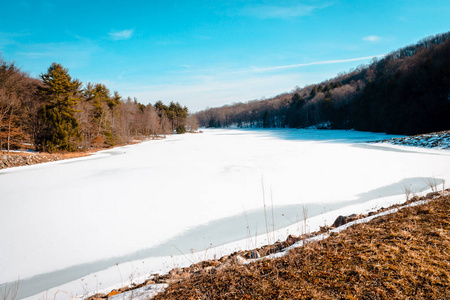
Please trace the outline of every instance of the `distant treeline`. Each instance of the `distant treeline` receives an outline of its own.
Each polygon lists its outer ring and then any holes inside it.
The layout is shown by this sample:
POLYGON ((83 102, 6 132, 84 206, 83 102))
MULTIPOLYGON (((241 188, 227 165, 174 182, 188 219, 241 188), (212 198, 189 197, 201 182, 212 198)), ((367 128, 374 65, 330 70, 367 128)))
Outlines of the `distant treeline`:
POLYGON ((214 108, 207 109, 196 114, 200 126, 211 127, 227 127, 234 125, 241 127, 284 127, 299 128, 322 124, 326 124, 335 129, 351 129, 409 135, 450 129, 450 32, 423 39, 418 43, 393 52, 381 59, 373 59, 371 64, 361 66, 347 73, 341 73, 336 77, 322 83, 299 88, 290 93, 282 94, 267 100, 257 100, 214 108))
POLYGON ((88 83, 83 87, 79 80, 71 78, 67 69, 59 64, 53 63, 48 69, 46 73, 40 75, 40 79, 36 79, 23 72, 13 63, 5 62, 0 57, 0 150, 6 150, 26 147, 48 152, 65 151, 71 151, 94 148, 100 148, 129 143, 136 138, 169 134, 174 132, 183 133, 187 130, 196 130, 198 126, 196 119, 188 116, 188 108, 172 101, 168 107, 159 100, 154 106, 150 104, 144 105, 131 98, 123 99, 117 92, 111 93, 105 85, 88 83))

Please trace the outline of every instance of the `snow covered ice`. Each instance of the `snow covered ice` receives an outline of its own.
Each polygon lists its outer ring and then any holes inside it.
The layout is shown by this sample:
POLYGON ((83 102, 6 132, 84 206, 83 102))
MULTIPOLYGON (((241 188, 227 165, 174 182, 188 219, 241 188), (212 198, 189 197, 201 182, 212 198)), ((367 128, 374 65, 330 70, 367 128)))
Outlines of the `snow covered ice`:
MULTIPOLYGON (((99 152, 89 157, 9 169, 0 171, 0 267, 0 283, 11 282, 20 278, 19 298, 39 299, 43 291, 52 288, 47 294, 52 297, 57 290, 59 298, 85 294, 123 284, 132 277, 136 278, 148 273, 165 272, 174 267, 188 265, 195 260, 229 253, 240 247, 250 247, 267 242, 263 205, 263 188, 267 204, 274 207, 275 238, 285 238, 289 233, 298 234, 303 205, 308 208, 309 230, 314 230, 325 223, 331 224, 338 214, 360 213, 374 208, 405 201, 404 187, 416 192, 428 190, 431 183, 439 185, 450 182, 450 152, 443 150, 420 149, 381 144, 368 144, 363 142, 390 138, 384 134, 350 131, 280 129, 266 130, 227 130, 217 129, 198 134, 174 135, 167 138, 99 152), (261 234, 257 239, 248 240, 246 217, 252 235, 261 234)), ((273 224, 270 216, 270 230, 273 224)))

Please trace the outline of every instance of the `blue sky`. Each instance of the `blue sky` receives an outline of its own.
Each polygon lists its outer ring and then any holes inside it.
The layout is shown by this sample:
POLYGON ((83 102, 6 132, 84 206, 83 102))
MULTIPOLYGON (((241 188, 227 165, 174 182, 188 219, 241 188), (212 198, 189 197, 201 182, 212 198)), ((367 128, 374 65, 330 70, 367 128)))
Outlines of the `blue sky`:
POLYGON ((0 51, 4 60, 15 62, 34 77, 45 72, 52 62, 57 62, 70 69, 70 74, 83 82, 104 83, 111 91, 116 90, 123 96, 137 97, 141 103, 148 103, 176 101, 188 106, 192 112, 231 103, 271 97, 284 92, 333 77, 338 73, 368 62, 374 57, 416 42, 425 37, 450 30, 450 0, 412 0, 346 1, 342 0, 274 1, 119 1, 64 1, 16 0, 2 2, 2 17, 0 21, 0 51))

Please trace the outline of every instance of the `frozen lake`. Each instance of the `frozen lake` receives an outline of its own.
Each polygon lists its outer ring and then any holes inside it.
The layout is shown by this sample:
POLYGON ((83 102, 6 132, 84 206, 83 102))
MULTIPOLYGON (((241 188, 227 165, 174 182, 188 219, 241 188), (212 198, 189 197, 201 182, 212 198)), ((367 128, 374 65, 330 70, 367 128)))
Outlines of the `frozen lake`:
POLYGON ((49 298, 59 291, 58 297, 68 297, 102 289, 148 273, 163 272, 175 266, 187 265, 202 258, 228 253, 240 247, 253 247, 267 242, 263 197, 268 205, 270 236, 273 240, 315 229, 320 225, 331 224, 339 213, 356 213, 405 200, 404 188, 417 192, 428 190, 431 183, 442 185, 443 180, 450 184, 450 152, 364 143, 390 137, 383 134, 349 131, 279 129, 271 130, 237 130, 206 130, 202 133, 170 136, 164 139, 99 152, 90 157, 0 171, 0 284, 20 279, 19 298, 41 298, 43 291, 50 289, 49 298), (304 207, 308 208, 309 228, 300 228, 304 207))

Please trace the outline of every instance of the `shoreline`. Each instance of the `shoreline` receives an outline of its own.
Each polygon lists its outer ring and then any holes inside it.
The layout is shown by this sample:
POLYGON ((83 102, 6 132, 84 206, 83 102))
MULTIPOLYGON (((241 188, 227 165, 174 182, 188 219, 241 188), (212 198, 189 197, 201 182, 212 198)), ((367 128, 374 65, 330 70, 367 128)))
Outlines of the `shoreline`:
MULTIPOLYGON (((234 252, 229 254, 225 253, 224 257, 210 257, 198 260, 191 264, 187 265, 183 268, 173 266, 173 268, 159 274, 157 273, 147 274, 141 277, 132 279, 134 283, 130 283, 126 278, 122 284, 120 283, 93 291, 86 295, 72 295, 69 299, 85 299, 92 300, 109 299, 113 300, 128 299, 135 299, 146 300, 148 296, 155 296, 171 286, 173 284, 178 285, 185 280, 190 280, 199 276, 209 275, 224 271, 230 268, 234 268, 269 260, 283 256, 287 253, 286 249, 301 247, 305 244, 309 245, 318 239, 319 242, 324 240, 323 235, 333 237, 348 230, 352 230, 353 225, 357 225, 364 222, 365 218, 380 218, 379 214, 384 214, 393 209, 400 210, 407 205, 412 205, 433 200, 441 196, 441 192, 428 192, 424 191, 421 196, 415 196, 407 201, 366 212, 367 213, 357 215, 339 216, 334 223, 340 219, 340 227, 328 226, 320 228, 320 231, 316 231, 305 235, 295 236, 290 235, 285 241, 281 242, 280 241, 254 249, 246 250, 240 250, 244 248, 235 248, 234 252), (255 258, 254 252, 265 254, 255 258)), ((55 298, 58 293, 58 299, 63 299, 61 293, 65 294, 64 289, 56 291, 55 298)), ((450 189, 446 189, 446 196, 450 195, 450 189)))
MULTIPOLYGON (((404 209, 426 205, 430 202, 450 195, 450 188, 440 192, 436 191, 430 192, 423 196, 415 196, 401 204, 395 204, 386 208, 382 208, 363 214, 343 216, 339 216, 331 226, 322 226, 319 231, 298 236, 291 235, 284 241, 280 241, 257 248, 249 250, 240 250, 213 260, 204 260, 183 268, 177 267, 164 274, 157 273, 149 275, 147 280, 138 284, 132 282, 119 288, 115 288, 105 293, 96 293, 82 299, 88 300, 111 299, 133 298, 144 299, 151 299, 161 293, 164 294, 165 289, 169 288, 173 285, 182 286, 184 281, 189 281, 195 278, 203 276, 213 276, 217 273, 255 263, 278 259, 285 256, 291 251, 314 243, 323 241, 328 238, 337 236, 349 230, 354 226, 364 224, 390 215, 394 215, 404 209)), ((172 288, 170 292, 180 296, 172 288)))
POLYGON ((162 137, 153 137, 145 139, 139 140, 135 140, 131 143, 118 145, 111 147, 107 148, 103 148, 89 149, 84 151, 68 152, 55 153, 41 152, 29 152, 22 150, 14 150, 9 152, 2 150, 0 152, 0 170, 2 170, 16 167, 29 166, 44 163, 59 161, 90 156, 96 153, 122 147, 138 144, 146 141, 159 140, 166 138, 161 136, 162 137))
POLYGON ((89 156, 96 152, 100 151, 105 149, 100 149, 97 151, 82 152, 66 153, 37 153, 15 152, 4 152, 0 153, 0 170, 12 168, 16 167, 29 166, 38 164, 58 161, 89 156))
POLYGON ((395 138, 379 141, 373 143, 385 143, 395 145, 414 147, 442 150, 450 150, 450 130, 446 130, 448 131, 443 131, 427 133, 423 134, 408 136, 399 138, 395 138))
POLYGON ((442 299, 450 296, 448 249, 450 242, 448 231, 450 224, 447 211, 450 205, 449 189, 443 196, 432 195, 420 205, 405 207, 394 212, 373 219, 366 223, 355 224, 344 230, 331 233, 327 239, 317 239, 297 248, 291 250, 281 257, 260 260, 249 264, 237 264, 221 269, 207 269, 186 279, 178 281, 168 286, 164 292, 156 296, 155 299, 190 299, 198 297, 220 299, 265 299, 269 298, 300 299, 385 299, 389 298, 404 299, 442 299))

